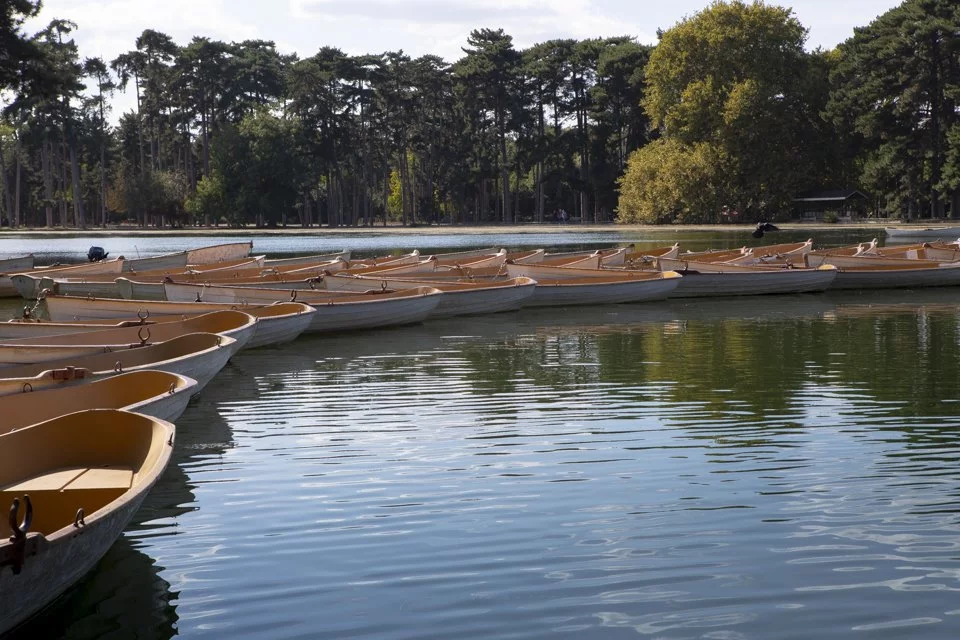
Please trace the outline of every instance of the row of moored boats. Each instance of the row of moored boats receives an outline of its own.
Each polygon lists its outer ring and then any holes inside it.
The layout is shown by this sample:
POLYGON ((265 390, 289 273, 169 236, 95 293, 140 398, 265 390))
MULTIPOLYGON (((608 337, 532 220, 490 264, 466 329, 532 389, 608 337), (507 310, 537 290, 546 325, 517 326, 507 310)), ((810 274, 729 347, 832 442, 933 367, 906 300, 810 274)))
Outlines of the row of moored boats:
POLYGON ((681 252, 677 245, 638 252, 631 247, 553 254, 540 250, 511 253, 489 249, 423 256, 418 253, 354 261, 348 252, 278 260, 251 255, 251 243, 229 244, 135 260, 115 259, 74 266, 35 267, 30 256, 0 262, 0 291, 38 301, 21 317, 0 324, 0 504, 10 507, 0 530, 0 634, 21 623, 77 581, 110 547, 168 463, 175 442, 175 422, 187 405, 239 350, 290 342, 305 332, 331 332, 416 323, 431 318, 507 311, 527 307, 639 302, 677 297, 823 291, 829 288, 960 285, 960 248, 956 243, 880 248, 874 243, 815 252, 810 241, 731 251, 681 252))

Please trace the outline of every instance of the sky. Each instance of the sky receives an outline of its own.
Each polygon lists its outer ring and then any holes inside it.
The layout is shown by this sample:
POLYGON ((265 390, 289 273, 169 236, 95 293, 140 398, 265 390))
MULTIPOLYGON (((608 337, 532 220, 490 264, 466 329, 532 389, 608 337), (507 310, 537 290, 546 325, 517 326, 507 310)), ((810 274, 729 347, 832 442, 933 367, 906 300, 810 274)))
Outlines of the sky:
MULTIPOLYGON (((70 19, 79 25, 74 35, 82 57, 100 56, 107 61, 133 48, 136 37, 147 27, 170 35, 178 44, 187 44, 195 34, 231 42, 249 39, 273 40, 282 53, 295 53, 307 58, 323 46, 334 46, 351 55, 401 50, 414 57, 432 53, 452 62, 461 57, 469 32, 477 27, 504 28, 519 49, 553 38, 590 38, 629 35, 646 44, 656 44, 656 30, 665 29, 707 7, 710 0, 44 0, 40 15, 26 25, 31 33, 55 18, 70 19)), ((854 27, 866 25, 879 15, 900 4, 900 0, 796 0, 792 2, 767 2, 792 7, 797 18, 809 31, 807 47, 830 49, 851 36, 854 27)), ((114 118, 132 107, 132 95, 116 98, 114 118)))

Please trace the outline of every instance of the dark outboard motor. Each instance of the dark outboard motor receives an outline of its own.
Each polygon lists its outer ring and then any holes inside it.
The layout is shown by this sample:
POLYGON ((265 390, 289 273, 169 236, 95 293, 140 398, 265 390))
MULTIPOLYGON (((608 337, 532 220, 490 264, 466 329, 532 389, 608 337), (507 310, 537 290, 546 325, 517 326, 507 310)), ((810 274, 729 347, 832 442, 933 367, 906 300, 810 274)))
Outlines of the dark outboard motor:
POLYGON ((779 228, 771 223, 765 222, 759 222, 756 228, 752 234, 753 238, 762 238, 765 232, 779 231, 779 228))
POLYGON ((96 246, 91 246, 88 251, 87 257, 90 262, 94 262, 101 261, 107 258, 108 254, 102 247, 96 246))

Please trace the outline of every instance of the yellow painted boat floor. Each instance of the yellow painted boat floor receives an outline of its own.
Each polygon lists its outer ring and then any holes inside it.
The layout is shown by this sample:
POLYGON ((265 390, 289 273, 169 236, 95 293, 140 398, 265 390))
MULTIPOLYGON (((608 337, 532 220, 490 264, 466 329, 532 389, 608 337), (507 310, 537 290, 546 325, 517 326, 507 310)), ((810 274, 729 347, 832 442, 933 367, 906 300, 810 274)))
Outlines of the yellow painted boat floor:
MULTIPOLYGON (((131 488, 134 478, 133 470, 128 467, 106 466, 102 467, 73 467, 58 469, 2 487, 0 491, 0 505, 10 505, 14 499, 29 495, 33 508, 34 515, 30 531, 47 535, 76 522, 78 510, 82 509, 86 517, 118 498, 131 488)), ((9 525, 5 521, 0 524, 0 536, 6 537, 10 535, 9 525)))

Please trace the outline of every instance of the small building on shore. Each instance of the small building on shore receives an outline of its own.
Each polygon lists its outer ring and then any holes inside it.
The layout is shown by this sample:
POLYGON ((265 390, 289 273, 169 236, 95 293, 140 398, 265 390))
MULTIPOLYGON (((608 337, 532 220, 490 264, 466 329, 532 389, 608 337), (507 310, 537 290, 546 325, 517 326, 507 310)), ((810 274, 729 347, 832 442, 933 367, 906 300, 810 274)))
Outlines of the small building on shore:
POLYGON ((862 217, 866 217, 870 212, 870 205, 868 196, 859 190, 852 188, 810 191, 797 194, 794 198, 794 216, 802 221, 819 222, 827 220, 852 220, 862 217))

